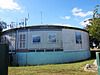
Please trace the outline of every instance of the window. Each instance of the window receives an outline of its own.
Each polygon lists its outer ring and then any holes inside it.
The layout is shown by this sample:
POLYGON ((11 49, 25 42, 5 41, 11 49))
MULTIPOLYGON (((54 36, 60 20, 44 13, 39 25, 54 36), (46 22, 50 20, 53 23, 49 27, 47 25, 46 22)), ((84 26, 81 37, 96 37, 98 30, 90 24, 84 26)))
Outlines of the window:
POLYGON ((40 35, 33 35, 33 43, 40 43, 41 42, 41 38, 40 35))
POLYGON ((20 34, 20 48, 25 48, 25 38, 26 40, 25 34, 20 34))
POLYGON ((50 34, 48 34, 48 42, 51 43, 56 43, 56 34, 52 33, 50 34))
POLYGON ((82 43, 81 34, 80 32, 76 32, 75 34, 76 38, 76 42, 77 44, 81 44, 82 43))

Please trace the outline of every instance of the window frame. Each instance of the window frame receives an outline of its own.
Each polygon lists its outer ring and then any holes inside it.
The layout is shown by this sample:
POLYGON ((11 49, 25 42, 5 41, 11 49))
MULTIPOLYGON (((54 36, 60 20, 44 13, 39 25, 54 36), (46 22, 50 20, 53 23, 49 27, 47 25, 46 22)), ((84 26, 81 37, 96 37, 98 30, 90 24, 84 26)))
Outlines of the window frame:
POLYGON ((41 35, 39 34, 36 34, 32 35, 32 44, 41 43, 41 35), (33 38, 36 36, 39 36, 40 38, 40 42, 33 42, 33 38))
POLYGON ((26 33, 20 33, 19 36, 19 49, 26 49, 26 33), (22 39, 21 37, 22 34, 22 39), (22 48, 21 46, 22 44, 22 48))
POLYGON ((48 43, 57 43, 57 34, 55 33, 48 33, 48 43), (51 34, 55 34, 55 36, 56 42, 50 42, 49 35, 51 34))
POLYGON ((82 44, 82 33, 80 32, 75 32, 75 38, 76 44, 82 44), (78 40, 79 40, 79 41, 78 42, 78 40))

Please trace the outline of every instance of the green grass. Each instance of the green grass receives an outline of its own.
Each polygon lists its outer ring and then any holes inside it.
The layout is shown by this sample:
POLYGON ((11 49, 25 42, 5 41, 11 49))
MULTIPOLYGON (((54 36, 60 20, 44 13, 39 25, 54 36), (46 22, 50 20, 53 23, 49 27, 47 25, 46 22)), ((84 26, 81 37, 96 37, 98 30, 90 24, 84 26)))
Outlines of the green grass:
POLYGON ((97 72, 85 72, 82 67, 83 67, 87 64, 93 65, 94 59, 93 60, 89 60, 81 62, 72 63, 62 64, 57 64, 45 65, 31 66, 27 66, 13 67, 8 67, 8 75, 97 75, 97 72))

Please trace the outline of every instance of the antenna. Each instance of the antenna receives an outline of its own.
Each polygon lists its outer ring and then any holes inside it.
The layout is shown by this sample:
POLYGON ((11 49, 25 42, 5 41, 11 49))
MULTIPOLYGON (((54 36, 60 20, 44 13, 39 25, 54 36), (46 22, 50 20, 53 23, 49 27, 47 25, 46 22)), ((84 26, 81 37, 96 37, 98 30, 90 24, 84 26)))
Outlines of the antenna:
POLYGON ((26 27, 28 19, 29 19, 29 12, 28 14, 28 18, 25 18, 25 27, 26 27))
POLYGON ((42 7, 41 9, 41 25, 42 23, 42 7))

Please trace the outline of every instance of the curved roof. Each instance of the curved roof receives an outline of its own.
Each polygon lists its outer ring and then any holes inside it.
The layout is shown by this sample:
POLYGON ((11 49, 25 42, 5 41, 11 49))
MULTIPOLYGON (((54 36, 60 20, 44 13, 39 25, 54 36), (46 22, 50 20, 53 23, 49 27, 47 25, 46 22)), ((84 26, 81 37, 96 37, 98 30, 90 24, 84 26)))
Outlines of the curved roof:
POLYGON ((29 29, 70 29, 79 30, 87 32, 89 32, 84 29, 73 27, 65 26, 53 25, 36 25, 34 26, 30 26, 17 28, 7 30, 2 33, 9 32, 18 30, 29 29))

